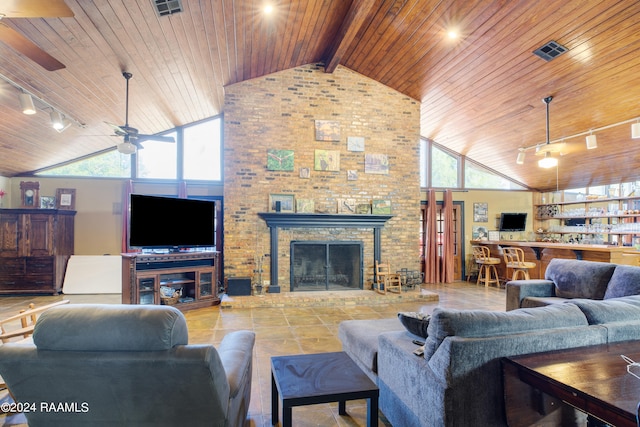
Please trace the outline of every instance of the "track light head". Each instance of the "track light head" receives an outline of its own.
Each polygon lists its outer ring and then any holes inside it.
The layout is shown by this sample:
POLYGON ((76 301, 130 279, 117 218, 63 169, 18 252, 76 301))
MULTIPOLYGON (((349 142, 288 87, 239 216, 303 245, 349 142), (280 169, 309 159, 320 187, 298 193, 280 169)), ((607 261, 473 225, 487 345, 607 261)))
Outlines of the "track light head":
POLYGON ((597 148, 597 136, 591 133, 586 138, 586 147, 588 150, 597 148))
POLYGON ((640 122, 638 122, 633 124, 632 125, 631 127, 632 139, 640 139, 640 122))
POLYGON ((520 149, 517 156, 516 163, 520 165, 524 164, 525 156, 525 151, 521 149, 520 149))
POLYGON ((54 110, 50 113, 51 124, 53 128, 59 131, 63 129, 64 127, 63 119, 61 115, 58 111, 54 110))
POLYGON ((37 110, 36 109, 31 95, 25 92, 21 92, 19 95, 19 99, 21 107, 23 114, 30 115, 36 114, 37 110))

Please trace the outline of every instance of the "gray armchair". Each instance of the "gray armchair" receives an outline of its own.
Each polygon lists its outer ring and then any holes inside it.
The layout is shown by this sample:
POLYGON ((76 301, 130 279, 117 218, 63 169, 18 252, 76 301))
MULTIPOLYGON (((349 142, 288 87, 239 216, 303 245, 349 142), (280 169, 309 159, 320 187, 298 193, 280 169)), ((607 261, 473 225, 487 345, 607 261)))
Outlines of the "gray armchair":
POLYGON ((241 426, 245 424, 250 401, 252 370, 252 357, 255 335, 249 331, 239 331, 227 334, 217 349, 210 345, 189 345, 186 319, 178 309, 168 306, 110 305, 67 305, 53 308, 43 313, 36 324, 32 344, 9 343, 0 346, 0 373, 17 401, 36 405, 26 415, 30 427, 45 426, 128 426, 241 426))

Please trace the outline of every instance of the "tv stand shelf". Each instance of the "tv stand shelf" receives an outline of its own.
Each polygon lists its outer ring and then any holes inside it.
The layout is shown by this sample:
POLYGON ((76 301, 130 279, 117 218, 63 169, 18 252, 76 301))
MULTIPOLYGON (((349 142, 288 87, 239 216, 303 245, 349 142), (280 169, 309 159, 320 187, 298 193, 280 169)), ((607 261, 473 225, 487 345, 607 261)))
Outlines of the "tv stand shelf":
POLYGON ((126 304, 161 304, 160 291, 161 286, 170 287, 181 292, 181 299, 174 305, 181 310, 185 310, 216 305, 220 303, 217 290, 217 280, 218 252, 188 252, 184 253, 155 254, 151 253, 122 253, 122 302, 126 304))

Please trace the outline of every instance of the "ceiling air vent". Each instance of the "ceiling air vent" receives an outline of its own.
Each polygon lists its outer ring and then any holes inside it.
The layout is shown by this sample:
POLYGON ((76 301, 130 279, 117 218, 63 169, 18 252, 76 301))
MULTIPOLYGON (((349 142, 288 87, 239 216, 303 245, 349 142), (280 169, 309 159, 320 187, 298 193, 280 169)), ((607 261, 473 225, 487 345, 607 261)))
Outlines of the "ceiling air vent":
POLYGON ((549 61, 564 53, 569 49, 552 40, 547 43, 534 51, 532 52, 546 61, 549 61))
POLYGON ((169 15, 183 11, 181 0, 152 0, 154 6, 159 16, 169 15))

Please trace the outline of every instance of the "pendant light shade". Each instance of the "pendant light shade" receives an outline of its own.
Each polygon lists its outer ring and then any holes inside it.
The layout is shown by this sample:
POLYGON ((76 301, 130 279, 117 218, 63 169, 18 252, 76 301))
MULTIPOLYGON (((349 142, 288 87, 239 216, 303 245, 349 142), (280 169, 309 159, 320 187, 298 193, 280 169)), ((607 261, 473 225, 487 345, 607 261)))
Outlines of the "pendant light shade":
POLYGON ((592 149, 597 148, 597 139, 596 135, 592 134, 591 134, 586 137, 586 148, 588 149, 592 149))
POLYGON ((632 124, 631 129, 632 138, 635 139, 640 139, 640 122, 632 124))
POLYGON ((23 113, 27 115, 31 115, 36 114, 37 110, 36 109, 32 98, 30 94, 23 92, 22 91, 19 95, 19 99, 21 107, 23 113))
POLYGON ((552 157, 550 152, 546 152, 544 158, 540 159, 538 162, 538 166, 546 169, 554 167, 558 165, 558 159, 554 157, 552 157))

